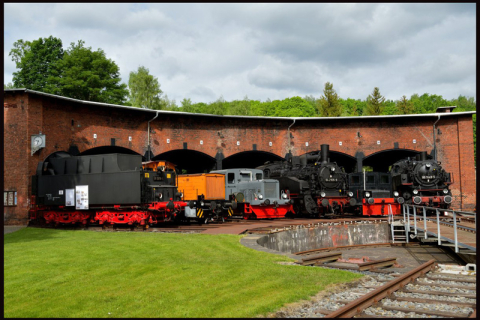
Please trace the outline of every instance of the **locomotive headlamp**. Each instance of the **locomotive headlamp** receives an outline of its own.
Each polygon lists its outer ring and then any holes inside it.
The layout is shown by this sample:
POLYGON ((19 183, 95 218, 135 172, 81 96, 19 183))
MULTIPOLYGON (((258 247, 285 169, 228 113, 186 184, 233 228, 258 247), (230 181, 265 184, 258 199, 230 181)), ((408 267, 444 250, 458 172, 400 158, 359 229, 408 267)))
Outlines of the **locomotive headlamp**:
POLYGON ((287 199, 288 197, 289 196, 285 193, 283 193, 282 196, 283 199, 287 199))
POLYGON ((448 189, 443 189, 443 193, 446 194, 448 194, 449 190, 448 192, 448 189))
POLYGON ((430 168, 431 166, 430 162, 429 164, 428 162, 426 165, 426 168, 430 168))
POLYGON ((325 197, 326 195, 326 193, 325 192, 321 192, 320 196, 321 194, 321 197, 325 197))
POLYGON ((399 195, 400 194, 396 191, 393 192, 395 193, 393 193, 395 197, 398 197, 399 195))
POLYGON ((418 194, 418 190, 416 189, 414 189, 413 192, 414 195, 417 195, 418 194))
POLYGON ((258 195, 258 199, 261 200, 263 199, 263 195, 259 193, 258 195))
POLYGON ((351 192, 348 192, 348 196, 351 197, 353 197, 353 192, 349 191, 351 192))
POLYGON ((160 192, 158 196, 160 200, 161 199, 163 198, 163 194, 161 193, 160 192))
POLYGON ((201 200, 200 205, 203 207, 204 206, 204 202, 202 201, 201 200))
POLYGON ((370 197, 370 192, 365 192, 365 197, 368 198, 370 197))
POLYGON ((450 196, 445 196, 444 199, 445 203, 450 204, 452 201, 452 197, 450 196))
POLYGON ((332 172, 335 171, 335 167, 331 167, 331 170, 332 172))

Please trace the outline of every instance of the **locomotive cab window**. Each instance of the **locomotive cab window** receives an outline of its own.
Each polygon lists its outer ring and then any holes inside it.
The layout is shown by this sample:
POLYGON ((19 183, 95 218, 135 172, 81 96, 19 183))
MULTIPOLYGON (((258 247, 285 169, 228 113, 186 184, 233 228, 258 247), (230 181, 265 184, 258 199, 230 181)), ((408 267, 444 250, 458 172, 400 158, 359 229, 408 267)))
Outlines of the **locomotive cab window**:
POLYGON ((235 174, 233 173, 228 173, 227 175, 227 179, 228 183, 235 183, 235 174))
POLYGON ((262 173, 258 173, 255 175, 255 179, 258 180, 262 180, 262 173))
POLYGON ((381 181, 379 182, 383 184, 388 184, 389 182, 389 176, 387 175, 381 175, 380 178, 381 181))
POLYGON ((351 184, 358 185, 356 184, 360 184, 360 177, 358 176, 351 176, 351 184))
POLYGON ((371 184, 375 183, 375 177, 371 175, 368 175, 366 178, 366 183, 373 183, 371 184))

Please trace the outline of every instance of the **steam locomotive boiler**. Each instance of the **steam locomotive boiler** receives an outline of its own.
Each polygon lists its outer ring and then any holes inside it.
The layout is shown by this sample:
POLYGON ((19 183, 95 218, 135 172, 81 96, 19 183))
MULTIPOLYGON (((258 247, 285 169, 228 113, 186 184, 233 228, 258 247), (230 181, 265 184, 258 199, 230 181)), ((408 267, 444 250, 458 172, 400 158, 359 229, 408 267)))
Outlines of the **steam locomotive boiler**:
POLYGON ((393 190, 399 193, 405 200, 407 204, 423 205, 431 207, 448 208, 453 200, 449 186, 452 182, 451 174, 446 172, 442 167, 439 161, 428 159, 426 152, 422 152, 414 158, 409 158, 398 161, 393 164, 390 173, 392 177, 393 190))
POLYGON ((175 219, 176 215, 183 211, 187 203, 180 201, 182 195, 177 190, 175 183, 175 172, 159 162, 149 162, 142 165, 141 156, 124 154, 101 154, 103 155, 77 156, 51 159, 38 164, 36 173, 32 178, 32 196, 29 216, 31 223, 78 224, 120 224, 133 226, 138 225, 142 226, 175 219))
POLYGON ((280 183, 280 188, 285 191, 294 202, 294 210, 297 215, 303 214, 312 217, 324 216, 342 214, 352 207, 356 205, 356 201, 353 192, 348 190, 348 178, 343 167, 341 167, 334 162, 330 162, 329 155, 329 145, 322 144, 320 153, 315 155, 309 154, 298 156, 287 155, 287 161, 278 161, 266 164, 257 168, 263 170, 265 178, 277 179, 280 183))

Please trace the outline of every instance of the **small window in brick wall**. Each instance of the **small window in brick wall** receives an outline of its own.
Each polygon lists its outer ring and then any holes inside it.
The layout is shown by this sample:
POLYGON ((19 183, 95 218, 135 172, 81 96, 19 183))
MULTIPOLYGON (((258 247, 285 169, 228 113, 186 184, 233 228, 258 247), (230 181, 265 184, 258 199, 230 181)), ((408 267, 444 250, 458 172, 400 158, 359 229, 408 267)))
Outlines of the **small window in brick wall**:
POLYGON ((4 191, 4 205, 5 207, 10 206, 17 206, 17 192, 15 191, 4 191))

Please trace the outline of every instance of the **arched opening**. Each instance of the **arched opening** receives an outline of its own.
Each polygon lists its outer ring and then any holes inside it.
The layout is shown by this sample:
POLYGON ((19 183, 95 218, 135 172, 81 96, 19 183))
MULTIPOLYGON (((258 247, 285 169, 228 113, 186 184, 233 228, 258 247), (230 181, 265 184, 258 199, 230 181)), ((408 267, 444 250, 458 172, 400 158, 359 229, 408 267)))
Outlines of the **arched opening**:
POLYGON ((162 153, 152 158, 152 160, 164 160, 172 163, 176 165, 176 167, 180 173, 186 173, 190 174, 195 173, 203 173, 208 172, 216 168, 216 159, 204 153, 198 151, 185 149, 180 149, 178 150, 174 150, 162 153))
MULTIPOLYGON (((376 172, 388 172, 391 165, 393 165, 396 161, 410 157, 414 157, 421 152, 408 149, 389 149, 377 152, 368 156, 363 159, 363 166, 368 166, 372 168, 376 172)), ((427 156, 428 159, 432 159, 432 156, 428 155, 427 156)))
POLYGON ((272 162, 275 161, 281 161, 285 159, 275 154, 269 152, 261 151, 257 151, 246 151, 231 155, 223 160, 222 165, 222 169, 243 168, 255 168, 264 164, 268 161, 272 162))
MULTIPOLYGON (((329 156, 330 162, 336 162, 338 166, 343 167, 347 173, 353 172, 356 164, 356 158, 350 155, 341 152, 329 150, 329 156)), ((319 150, 307 153, 309 155, 317 155, 321 152, 319 150)))
POLYGON ((54 152, 47 156, 44 160, 44 162, 48 162, 51 160, 49 159, 66 158, 71 157, 71 154, 65 151, 56 151, 58 152, 54 152))
MULTIPOLYGON (((108 154, 116 153, 125 154, 140 155, 140 154, 130 149, 118 146, 99 146, 101 147, 96 147, 89 149, 86 150, 80 153, 79 156, 89 155, 108 154)), ((142 161, 145 161, 145 157, 143 155, 142 157, 142 161)))

